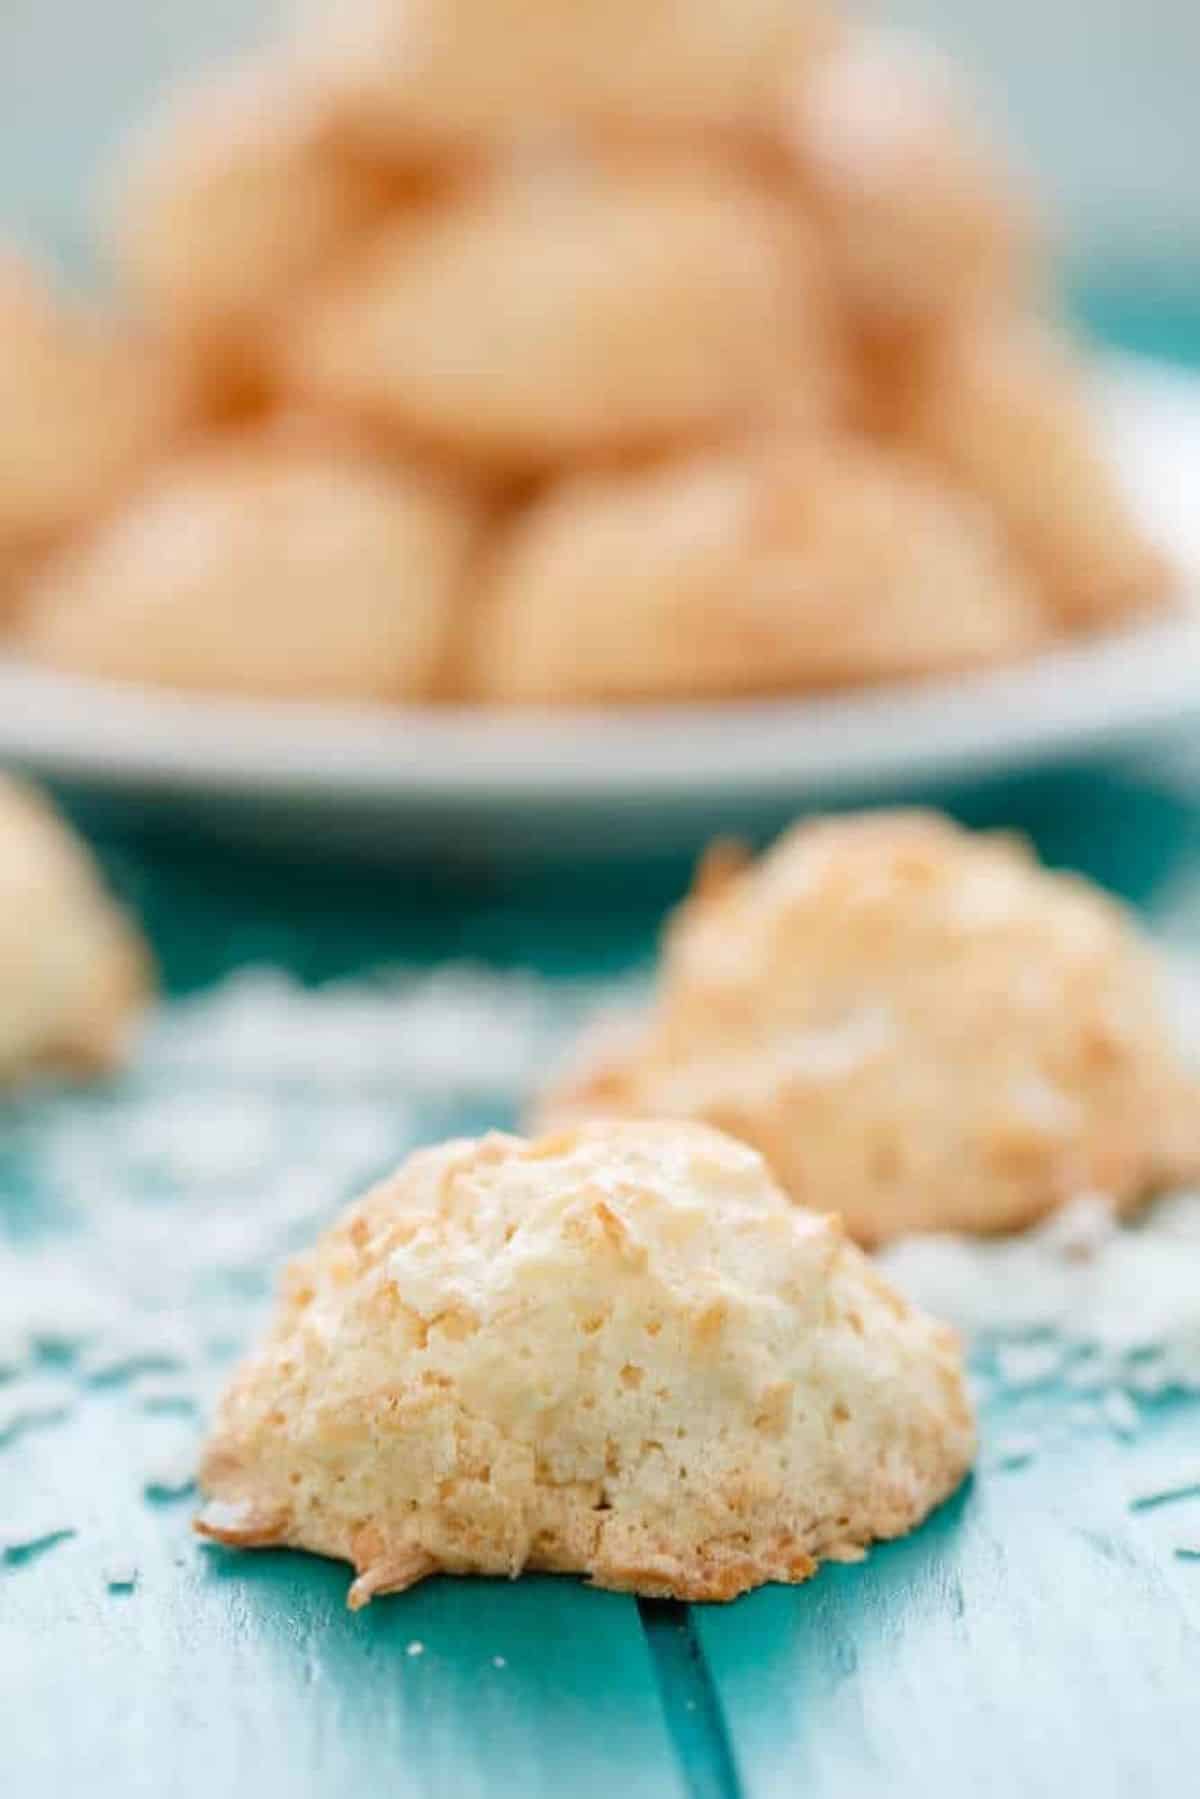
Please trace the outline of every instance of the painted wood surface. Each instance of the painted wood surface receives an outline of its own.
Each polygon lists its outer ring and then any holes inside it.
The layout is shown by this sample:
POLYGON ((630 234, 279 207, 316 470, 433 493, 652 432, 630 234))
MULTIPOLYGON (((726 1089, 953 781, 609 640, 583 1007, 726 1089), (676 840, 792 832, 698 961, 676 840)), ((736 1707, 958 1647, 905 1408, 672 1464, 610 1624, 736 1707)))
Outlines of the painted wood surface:
MULTIPOLYGON (((1139 1512, 1129 1502, 1167 1471, 1200 1470, 1200 1406, 1168 1404, 1133 1442, 1084 1428, 1020 1468, 986 1470, 916 1536, 795 1590, 770 1589, 724 1609, 645 1605, 548 1577, 510 1583, 438 1581, 349 1615, 343 1569, 284 1553, 240 1558, 198 1546, 188 1533, 191 1494, 146 1491, 149 1470, 183 1423, 147 1406, 144 1382, 119 1375, 79 1381, 68 1413, 4 1430, 0 1408, 0 1792, 22 1797, 246 1794, 331 1799, 346 1795, 673 1795, 893 1799, 951 1795, 1119 1798, 1190 1792, 1200 1760, 1200 1560, 1177 1552, 1200 1541, 1200 1494, 1139 1512)), ((398 892, 394 878, 240 865, 201 846, 123 845, 111 866, 145 907, 173 990, 201 987, 246 957, 269 955, 315 979, 392 957, 430 961, 461 953, 563 973, 614 968, 645 957, 661 906, 684 872, 597 877, 528 891, 398 892)), ((1200 817, 1174 779, 1150 769, 1053 776, 966 797, 959 808, 976 821, 1025 824, 1052 860, 1080 866, 1126 892, 1179 944, 1200 941, 1200 817)), ((0 1239, 38 1236, 89 1255, 88 1204, 22 1186, 0 1136, 0 1239)))
POLYGON ((766 1589, 732 1610, 699 1612, 696 1627, 718 1691, 738 1774, 747 1793, 845 1799, 859 1793, 909 1799, 963 1793, 975 1799, 1052 1799, 1079 1789, 1102 1799, 1183 1792, 1200 1763, 1200 1562, 1178 1556, 1173 1539, 1200 1543, 1200 1496, 1153 1521, 1131 1509, 1131 1498, 1156 1481, 1166 1453, 1200 1480, 1200 1410, 1177 1406, 1136 1446, 1085 1434, 1023 1468, 982 1473, 914 1538, 878 1549, 862 1567, 828 1570, 808 1590, 766 1589))

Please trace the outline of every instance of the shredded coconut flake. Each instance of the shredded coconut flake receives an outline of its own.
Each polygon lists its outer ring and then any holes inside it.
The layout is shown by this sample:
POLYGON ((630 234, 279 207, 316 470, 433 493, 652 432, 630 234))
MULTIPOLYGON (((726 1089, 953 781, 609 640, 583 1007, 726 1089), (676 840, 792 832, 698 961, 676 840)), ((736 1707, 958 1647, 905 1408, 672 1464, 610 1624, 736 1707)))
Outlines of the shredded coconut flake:
MULTIPOLYGON (((272 968, 249 968, 196 996, 163 1007, 129 1076, 87 1094, 37 1091, 9 1105, 0 1171, 0 1221, 6 1197, 38 1192, 45 1234, 0 1244, 0 1448, 30 1427, 52 1425, 122 1386, 146 1428, 169 1421, 154 1414, 208 1409, 230 1360, 249 1341, 282 1261, 316 1234, 344 1203, 421 1141, 515 1119, 543 1073, 601 1008, 627 1011, 641 984, 554 981, 460 964, 428 973, 399 971, 311 988, 272 968)), ((1200 1392, 1200 1193, 1165 1197, 1135 1224, 1121 1224, 1102 1195, 1083 1195, 1038 1230, 1003 1242, 936 1236, 895 1245, 882 1260, 902 1289, 964 1330, 984 1402, 986 1458, 992 1467, 1024 1467, 1045 1440, 1045 1425, 1026 1431, 1025 1411, 1040 1404, 1039 1389, 1067 1390, 1075 1403, 1055 1408, 1062 1420, 1130 1438, 1143 1428, 1142 1402, 1174 1391, 1200 1392)), ((36 1553, 74 1528, 49 1513, 0 1525, 0 1550, 12 1558, 36 1553)), ((866 1013, 845 1038, 797 1043, 797 1062, 868 1055, 888 1021, 866 1013)), ((1200 1049, 1200 973, 1184 962, 1166 988, 1183 1035, 1200 1049)), ((142 1477, 146 1497, 168 1500, 191 1489, 191 1447, 142 1477)))
POLYGON ((1037 1455, 1040 1445, 1039 1439, 1031 1433, 1009 1435, 998 1440, 992 1449, 988 1458, 990 1466, 1002 1470, 1012 1470, 1028 1465, 1037 1455))
POLYGON ((1132 1224, 1122 1224, 1104 1202, 1091 1195, 1075 1201, 1044 1226, 1016 1238, 996 1242, 944 1236, 908 1239, 881 1257, 886 1270, 912 1298, 955 1323, 991 1365, 1001 1389, 1011 1394, 1059 1377, 1073 1391, 1095 1395, 1110 1424, 1132 1432, 1138 1416, 1131 1397, 1159 1397, 1172 1392, 1200 1393, 1200 1193, 1177 1194, 1132 1224))
POLYGON ((1129 1498, 1130 1509, 1136 1511, 1146 1511, 1185 1500, 1200 1498, 1200 1467, 1193 1467, 1189 1473, 1176 1470, 1165 1481, 1142 1487, 1129 1498))
POLYGON ((137 1586, 140 1571, 135 1561, 118 1558, 114 1558, 105 1564, 103 1571, 103 1580, 109 1590, 115 1592, 130 1592, 137 1586))
MULTIPOLYGON (((138 1066, 122 1083, 86 1094, 37 1094, 14 1108, 17 1175, 82 1232, 0 1252, 0 1378, 30 1371, 45 1351, 71 1357, 74 1376, 89 1384, 137 1383, 145 1375, 186 1378, 190 1394, 205 1362, 226 1363, 254 1332, 255 1316, 285 1258, 311 1239, 348 1198, 395 1165, 416 1142, 453 1130, 464 1107, 484 1104, 493 1123, 516 1115, 535 1078, 597 1006, 601 990, 595 984, 546 981, 526 974, 452 965, 427 974, 404 971, 310 988, 270 967, 241 971, 204 993, 164 1007, 148 1034, 138 1066)), ((11 1174, 0 1166, 0 1207, 11 1174)))
POLYGON ((0 1514, 0 1558, 9 1562, 18 1562, 32 1557, 76 1535, 76 1526, 63 1515, 61 1508, 49 1502, 42 1506, 24 1509, 13 1515, 0 1514))
POLYGON ((1105 1420, 1116 1435, 1123 1438, 1131 1438, 1136 1435, 1140 1425, 1140 1415, 1136 1405, 1127 1393, 1117 1387, 1105 1392, 1101 1401, 1101 1410, 1105 1420))
POLYGON ((143 1488, 146 1497, 152 1501, 165 1502, 184 1497, 194 1489, 196 1457, 194 1450, 165 1460, 147 1475, 143 1488))
MULTIPOLYGON (((1089 1408, 1071 1414, 1086 1428, 1086 1420, 1126 1440, 1138 1436, 1144 1423, 1140 1402, 1175 1394, 1200 1394, 1200 1192, 1183 1191, 1160 1198, 1136 1220, 1121 1222, 1103 1195, 1082 1194, 1038 1228, 1017 1237, 995 1241, 949 1236, 914 1238, 891 1247, 880 1259, 888 1273, 913 1299, 957 1325, 969 1343, 975 1367, 988 1375, 988 1405, 1018 1404, 1032 1387, 1054 1384, 1087 1401, 1089 1408)), ((1200 962, 1175 954, 1167 967, 1162 989, 1177 1036, 1188 1054, 1200 1058, 1200 962)), ((1043 1423, 1035 1447, 1063 1422, 1043 1423)))
POLYGON ((1025 1342, 1002 1343, 996 1350, 995 1365, 1003 1384, 1010 1389, 1040 1386, 1053 1381, 1061 1371, 1064 1354, 1063 1346, 1055 1341, 1041 1341, 1025 1342))
POLYGON ((146 1053, 166 1069, 252 1079, 273 1086, 312 1079, 403 1095, 507 1096, 527 1085, 548 1046, 562 1035, 564 1009, 582 1012, 593 991, 590 983, 549 983, 526 974, 491 971, 467 965, 449 965, 429 973, 405 974, 305 988, 274 969, 251 969, 230 978, 216 990, 171 1008, 163 1017, 146 1053))
POLYGON ((70 1382, 54 1377, 36 1375, 14 1381, 0 1389, 0 1446, 24 1430, 65 1417, 75 1402, 75 1392, 70 1382))

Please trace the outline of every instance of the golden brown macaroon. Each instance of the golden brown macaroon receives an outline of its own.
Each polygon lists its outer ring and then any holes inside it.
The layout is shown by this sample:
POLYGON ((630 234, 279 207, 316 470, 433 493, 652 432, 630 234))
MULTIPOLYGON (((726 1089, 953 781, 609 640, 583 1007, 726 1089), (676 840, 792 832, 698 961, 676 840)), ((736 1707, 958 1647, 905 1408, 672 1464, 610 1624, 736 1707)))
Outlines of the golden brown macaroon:
POLYGON ((1200 1161, 1200 1090, 1178 1061, 1160 1009, 1152 957, 1121 908, 1087 882, 1045 870, 1013 839, 973 835, 932 814, 884 813, 798 826, 753 867, 714 869, 668 926, 654 1005, 626 1041, 584 1056, 542 1106, 548 1124, 594 1114, 702 1118, 757 1146, 796 1202, 840 1211, 851 1234, 868 1245, 919 1231, 996 1232, 1024 1227, 1082 1191, 1100 1191, 1126 1209, 1173 1180, 1194 1176, 1200 1161))
POLYGON ((871 336, 940 327, 947 315, 1019 293, 1032 283, 1037 234, 1027 199, 980 129, 947 61, 918 41, 885 31, 861 30, 848 34, 839 48, 800 73, 780 111, 779 138, 804 197, 820 221, 838 288, 856 325, 871 336))
POLYGON ((32 789, 0 774, 0 1084, 49 1071, 85 1074, 104 1072, 123 1060, 151 987, 150 959, 137 929, 105 893, 97 869, 81 842, 32 789))
POLYGON ((108 211, 117 267, 142 313, 172 338, 221 351, 262 352, 257 339, 281 303, 293 303, 300 286, 342 256, 383 206, 381 185, 337 152, 327 123, 288 64, 258 58, 172 94, 130 146, 117 170, 108 211))
POLYGON ((524 1568, 584 1574, 599 1586, 690 1600, 727 1600, 766 1581, 804 1581, 822 1560, 856 1560, 873 1540, 906 1533, 959 1484, 974 1454, 973 1429, 954 1335, 905 1304, 831 1221, 788 1205, 756 1154, 700 1126, 649 1123, 599 1126, 532 1142, 496 1134, 420 1152, 343 1216, 290 1270, 272 1329, 226 1390, 200 1473, 209 1502, 197 1524, 203 1534, 234 1546, 289 1545, 352 1562, 351 1607, 439 1572, 517 1576, 524 1568))
POLYGON ((461 492, 423 472, 391 464, 305 431, 280 428, 212 442, 165 466, 154 481, 95 535, 50 565, 31 589, 22 622, 22 640, 33 657, 75 672, 180 688, 289 699, 390 700, 426 695, 434 682, 478 522, 475 507, 461 492))
POLYGON ((0 252, 0 548, 38 546, 89 519, 133 481, 148 462, 168 445, 190 415, 194 397, 188 380, 148 342, 124 333, 102 317, 60 299, 32 266, 0 252))
POLYGON ((46 554, 44 547, 16 548, 0 544, 0 631, 6 629, 19 612, 26 592, 36 570, 41 566, 46 554))
POLYGON ((784 405, 796 416, 824 419, 836 404, 841 370, 827 293, 801 223, 742 172, 698 157, 581 151, 513 157, 441 206, 399 218, 301 308, 281 341, 281 378, 294 391, 333 411, 343 410, 503 474, 537 472, 565 459, 637 453, 710 437, 784 405))
POLYGON ((786 69, 798 67, 837 36, 828 0, 739 0, 735 6, 706 0, 339 0, 308 0, 296 34, 298 59, 350 131, 375 148, 404 159, 484 148, 567 122, 698 129, 757 122, 786 69))
POLYGON ((1172 572, 1161 552, 1146 537, 1106 455, 1098 424, 1089 407, 1084 370, 1067 345, 1038 322, 991 313, 965 319, 937 339, 901 373, 901 438, 951 480, 988 503, 1025 562, 1058 622, 1069 630, 1101 627, 1168 599, 1172 572))
POLYGON ((468 658, 470 691, 500 704, 696 698, 811 688, 974 666, 1021 656, 1040 641, 1040 613, 982 508, 958 500, 898 458, 856 443, 831 441, 733 449, 654 469, 566 480, 519 518, 483 575, 468 658))

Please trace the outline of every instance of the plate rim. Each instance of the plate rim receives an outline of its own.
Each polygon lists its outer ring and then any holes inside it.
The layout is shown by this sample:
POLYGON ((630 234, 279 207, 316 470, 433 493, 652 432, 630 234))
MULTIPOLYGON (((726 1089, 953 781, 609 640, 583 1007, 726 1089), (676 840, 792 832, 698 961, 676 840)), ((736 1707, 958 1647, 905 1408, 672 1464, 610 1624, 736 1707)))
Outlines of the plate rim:
MULTIPOLYGON (((1193 566, 1178 609, 1100 636, 1055 646, 1036 658, 999 668, 816 694, 682 704, 488 711, 479 708, 338 706, 193 695, 62 673, 0 653, 0 757, 48 775, 97 786, 313 799, 466 802, 610 801, 634 793, 666 800, 731 794, 826 793, 870 784, 893 785, 941 770, 965 773, 1032 762, 1103 739, 1108 744, 1200 716, 1200 558, 1183 555, 1193 566)), ((1097 372, 1111 402, 1152 415, 1172 413, 1200 445, 1200 373, 1124 355, 1099 358, 1097 372)))

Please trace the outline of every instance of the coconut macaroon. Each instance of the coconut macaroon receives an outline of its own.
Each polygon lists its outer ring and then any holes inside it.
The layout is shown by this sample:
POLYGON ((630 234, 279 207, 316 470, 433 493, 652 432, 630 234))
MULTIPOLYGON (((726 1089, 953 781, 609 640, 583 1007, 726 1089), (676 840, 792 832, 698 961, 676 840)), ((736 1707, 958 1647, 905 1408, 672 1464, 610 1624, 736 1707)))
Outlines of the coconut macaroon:
POLYGON ((737 5, 714 5, 711 0, 339 0, 307 0, 295 35, 298 60, 348 129, 372 147, 403 159, 484 149, 564 122, 698 130, 756 122, 779 84, 781 71, 801 66, 839 31, 829 0, 739 0, 737 5))
POLYGON ((223 348, 262 349, 254 340, 281 302, 294 302, 297 286, 338 259, 383 205, 379 183, 337 153, 327 124, 288 64, 261 57, 172 94, 125 151, 107 211, 115 258, 127 289, 146 317, 171 336, 223 348))
POLYGON ((36 269, 12 255, 0 254, 0 553, 8 546, 38 546, 87 520, 134 479, 151 457, 164 449, 190 413, 193 397, 187 382, 149 343, 123 332, 107 319, 60 299, 36 269))
POLYGON ((50 1070, 84 1074, 106 1071, 121 1060, 129 1045, 151 986, 150 958, 134 925, 106 894, 94 863, 80 841, 33 790, 7 776, 0 776, 0 1084, 50 1070))
POLYGON ((1170 591, 1171 573, 1163 555, 1146 537, 1101 447, 1100 434, 1089 407, 1083 370, 1065 342, 1037 322, 999 314, 967 318, 931 342, 925 355, 912 361, 902 379, 901 438, 950 479, 987 502, 1036 579, 1057 619, 1068 628, 1093 629, 1165 600, 1170 591))
POLYGON ((503 704, 703 697, 823 686, 986 664, 1018 656, 1035 645, 1043 628, 1039 609, 984 509, 947 493, 900 459, 850 441, 778 443, 717 453, 649 470, 568 479, 517 520, 483 577, 468 661, 471 692, 503 704))
POLYGON ((402 215, 298 309, 281 342, 282 380, 296 393, 502 473, 539 471, 564 459, 654 450, 711 436, 785 404, 799 416, 827 417, 838 389, 839 357, 825 293, 804 228, 745 174, 701 156, 580 151, 513 156, 436 208, 402 215))
POLYGON ((20 612, 28 585, 42 561, 44 550, 41 546, 7 546, 0 543, 0 628, 5 626, 20 612))
POLYGON ((755 1153, 702 1126, 633 1123, 595 1126, 531 1142, 498 1134, 418 1153, 355 1206, 289 1272, 272 1330, 226 1391, 200 1473, 209 1501, 197 1524, 203 1534, 237 1546, 292 1545, 353 1563, 352 1607, 438 1571, 515 1576, 525 1568, 584 1573, 600 1586, 692 1600, 725 1600, 766 1581, 803 1581, 823 1559, 855 1560, 872 1540, 906 1533, 957 1486, 973 1458, 973 1430, 954 1336, 903 1302, 829 1220, 790 1206, 755 1153))
POLYGON ((1082 1191, 1100 1192, 1124 1209, 1200 1167, 1200 1089, 1178 1062, 1158 1000, 1152 956, 1119 906, 1083 880, 1046 871, 1015 840, 970 834, 931 814, 886 813, 798 826, 754 867, 714 864, 667 930, 655 1003, 622 1041, 583 1055, 541 1109, 547 1124, 598 1114, 695 1118, 720 1126, 760 1149, 795 1202, 839 1210, 851 1234, 867 1245, 919 1231, 996 1232, 1024 1227, 1082 1191))
POLYGON ((478 521, 475 507, 462 493, 426 473, 384 462, 297 424, 212 442, 167 465, 136 499, 92 537, 50 565, 30 591, 21 624, 23 643, 33 657, 72 671, 181 688, 267 697, 337 700, 397 699, 426 694, 434 683, 478 521))
POLYGON ((884 30, 849 32, 836 50, 799 75, 781 109, 780 139, 805 198, 819 219, 839 290, 855 324, 873 334, 937 327, 952 314, 1001 296, 1009 299, 1030 284, 1037 234, 1030 207, 975 122, 968 98, 959 92, 950 63, 919 42, 884 30))

